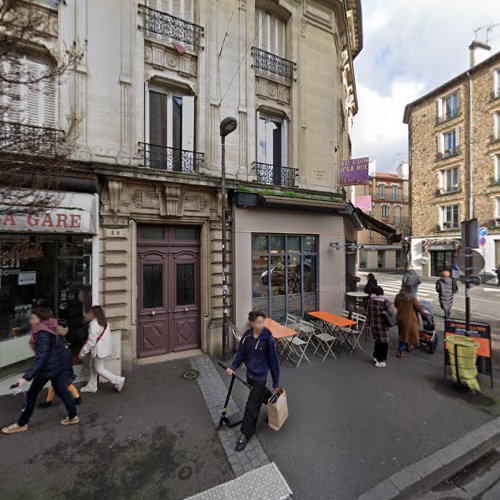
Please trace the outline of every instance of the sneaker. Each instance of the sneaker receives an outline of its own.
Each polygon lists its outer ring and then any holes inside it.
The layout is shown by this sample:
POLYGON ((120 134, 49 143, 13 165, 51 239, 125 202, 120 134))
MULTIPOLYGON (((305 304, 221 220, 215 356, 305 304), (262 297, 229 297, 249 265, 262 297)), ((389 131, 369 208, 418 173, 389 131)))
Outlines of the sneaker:
POLYGON ((375 367, 380 368, 382 367, 382 363, 376 362, 375 363, 375 367))
POLYGON ((240 452, 244 450, 248 442, 248 440, 247 436, 242 433, 241 433, 236 445, 235 450, 238 452, 240 452))
POLYGON ((97 387, 96 389, 92 388, 87 385, 87 386, 82 387, 80 390, 80 392, 87 393, 96 393, 97 391, 97 387))
POLYGON ((373 361, 375 364, 378 362, 376 358, 374 356, 373 361))
POLYGON ((379 365, 379 367, 385 368, 387 366, 386 362, 380 362, 379 365))
POLYGON ((72 418, 67 417, 63 419, 60 423, 64 426, 75 425, 79 423, 80 421, 78 416, 76 416, 72 418))
POLYGON ((2 433, 5 434, 11 434, 23 432, 27 430, 28 430, 28 424, 21 426, 20 427, 17 423, 9 425, 3 428, 2 429, 2 433))
POLYGON ((121 392, 124 386, 125 381, 125 377, 124 377, 121 382, 115 385, 115 390, 119 393, 121 392))

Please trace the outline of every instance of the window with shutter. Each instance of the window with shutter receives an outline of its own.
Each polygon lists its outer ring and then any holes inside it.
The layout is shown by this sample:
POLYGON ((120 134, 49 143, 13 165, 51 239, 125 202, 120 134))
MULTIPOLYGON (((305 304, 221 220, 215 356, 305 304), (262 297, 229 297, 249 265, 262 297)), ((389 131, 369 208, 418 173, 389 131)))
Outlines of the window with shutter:
POLYGON ((258 48, 274 54, 284 58, 285 56, 285 22, 274 15, 268 13, 261 9, 256 9, 256 21, 255 25, 257 44, 258 48))

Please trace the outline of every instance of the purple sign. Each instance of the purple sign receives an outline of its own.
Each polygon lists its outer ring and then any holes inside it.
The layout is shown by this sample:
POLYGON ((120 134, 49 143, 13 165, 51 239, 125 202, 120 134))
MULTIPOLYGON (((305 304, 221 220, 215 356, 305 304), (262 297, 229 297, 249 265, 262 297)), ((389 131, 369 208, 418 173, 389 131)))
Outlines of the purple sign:
POLYGON ((369 158, 367 157, 362 158, 352 159, 341 161, 339 165, 339 171, 340 185, 345 186, 369 184, 369 158))

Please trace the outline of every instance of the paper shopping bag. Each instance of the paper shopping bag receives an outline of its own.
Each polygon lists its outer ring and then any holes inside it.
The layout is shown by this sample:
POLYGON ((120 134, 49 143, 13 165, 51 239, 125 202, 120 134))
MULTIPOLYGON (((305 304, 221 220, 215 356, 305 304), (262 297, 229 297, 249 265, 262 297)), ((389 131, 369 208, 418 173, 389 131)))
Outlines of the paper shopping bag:
POLYGON ((274 430, 279 430, 282 426, 288 417, 288 412, 287 399, 285 390, 281 388, 271 397, 267 405, 268 415, 268 422, 270 427, 274 430))

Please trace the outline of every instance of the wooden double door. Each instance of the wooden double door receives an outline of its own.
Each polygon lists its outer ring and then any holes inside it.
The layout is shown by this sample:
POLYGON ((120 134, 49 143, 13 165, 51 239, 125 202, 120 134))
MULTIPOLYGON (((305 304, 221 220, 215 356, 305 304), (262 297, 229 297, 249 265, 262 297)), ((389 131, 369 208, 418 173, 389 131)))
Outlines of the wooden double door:
POLYGON ((138 357, 146 357, 200 347, 201 343, 200 325, 200 250, 199 227, 142 225, 138 227, 137 247, 138 251, 138 347, 138 357))

